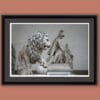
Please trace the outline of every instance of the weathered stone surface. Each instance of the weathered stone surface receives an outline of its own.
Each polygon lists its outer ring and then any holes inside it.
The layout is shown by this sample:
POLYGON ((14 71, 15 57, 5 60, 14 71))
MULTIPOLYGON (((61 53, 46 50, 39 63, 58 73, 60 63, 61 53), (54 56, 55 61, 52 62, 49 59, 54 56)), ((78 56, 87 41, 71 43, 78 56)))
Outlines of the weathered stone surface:
POLYGON ((64 34, 61 32, 57 34, 59 35, 54 39, 50 48, 48 52, 49 57, 47 58, 47 62, 51 64, 65 64, 63 63, 68 64, 69 64, 70 68, 73 68, 73 54, 72 54, 70 49, 67 43, 66 43, 64 47, 62 46, 61 41, 64 37, 64 34))
POLYGON ((40 74, 41 73, 46 74, 47 68, 46 70, 47 65, 45 59, 41 56, 43 52, 44 51, 48 48, 50 47, 50 42, 48 38, 48 35, 46 33, 38 32, 34 34, 33 35, 29 40, 28 38, 27 44, 23 46, 23 47, 19 52, 18 59, 18 63, 17 67, 18 65, 17 69, 18 68, 17 70, 18 74, 25 74, 25 75, 29 74, 33 74, 35 70, 36 71, 40 74), (38 65, 36 70, 31 69, 33 68, 32 65, 36 65, 34 64, 39 63, 39 65, 38 65))
POLYGON ((13 45, 12 46, 12 60, 11 58, 12 62, 12 73, 14 74, 16 70, 15 68, 16 66, 16 51, 13 45))

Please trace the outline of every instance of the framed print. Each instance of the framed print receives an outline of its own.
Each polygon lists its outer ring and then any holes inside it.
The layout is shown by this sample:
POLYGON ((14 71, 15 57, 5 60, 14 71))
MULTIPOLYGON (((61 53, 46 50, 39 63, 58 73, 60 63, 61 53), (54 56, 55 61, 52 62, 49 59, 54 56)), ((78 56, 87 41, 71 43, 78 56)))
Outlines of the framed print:
POLYGON ((96 84, 97 80, 97 70, 96 72, 97 66, 97 16, 95 15, 2 15, 2 69, 2 83, 5 84, 96 84))

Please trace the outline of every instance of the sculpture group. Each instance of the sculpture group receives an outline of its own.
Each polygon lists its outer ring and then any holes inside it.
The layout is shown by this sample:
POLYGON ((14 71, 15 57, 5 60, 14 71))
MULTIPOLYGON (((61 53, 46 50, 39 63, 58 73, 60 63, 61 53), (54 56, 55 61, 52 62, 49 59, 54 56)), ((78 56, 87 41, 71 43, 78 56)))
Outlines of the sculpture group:
POLYGON ((12 45, 12 72, 13 74, 24 75, 41 74, 47 74, 48 63, 51 64, 69 64, 70 68, 73 68, 73 56, 71 52, 67 43, 66 42, 65 47, 62 47, 60 43, 61 40, 65 37, 64 32, 63 30, 60 30, 58 34, 55 39, 54 39, 52 43, 50 43, 50 41, 48 37, 48 34, 42 32, 38 32, 34 34, 33 35, 33 36, 27 40, 27 44, 23 46, 21 50, 20 50, 18 54, 18 58, 16 58, 15 49, 12 45), (48 50, 48 58, 46 59, 45 60, 42 56, 43 51, 46 51, 44 50, 48 50), (18 63, 17 64, 13 64, 15 63, 15 59, 18 59, 18 63))

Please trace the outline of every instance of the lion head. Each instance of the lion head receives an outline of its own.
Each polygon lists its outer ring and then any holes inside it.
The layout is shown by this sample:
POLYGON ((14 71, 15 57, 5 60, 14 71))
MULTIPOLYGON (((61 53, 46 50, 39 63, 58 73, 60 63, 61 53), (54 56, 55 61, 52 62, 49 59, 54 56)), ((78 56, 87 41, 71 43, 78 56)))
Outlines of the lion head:
POLYGON ((38 33, 33 34, 31 41, 31 43, 32 43, 34 47, 38 48, 40 50, 45 50, 50 47, 50 42, 48 38, 48 34, 40 32, 36 32, 38 33))

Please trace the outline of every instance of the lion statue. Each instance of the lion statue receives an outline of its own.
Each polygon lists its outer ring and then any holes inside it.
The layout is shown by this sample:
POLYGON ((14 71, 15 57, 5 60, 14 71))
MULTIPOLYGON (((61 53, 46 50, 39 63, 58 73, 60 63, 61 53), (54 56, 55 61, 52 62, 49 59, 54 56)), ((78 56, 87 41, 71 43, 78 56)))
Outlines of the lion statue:
POLYGON ((30 74, 28 75, 36 73, 41 74, 46 74, 47 72, 47 64, 45 60, 41 55, 42 55, 43 51, 50 47, 50 42, 48 38, 48 34, 40 32, 36 32, 38 33, 34 33, 32 37, 29 39, 28 40, 25 46, 23 46, 23 48, 19 51, 18 60, 19 64, 18 62, 18 68, 17 66, 18 70, 18 74, 23 74, 25 75, 30 74), (35 68, 31 66, 36 66, 36 69, 33 69, 35 68), (38 66, 34 65, 38 63, 38 66))

